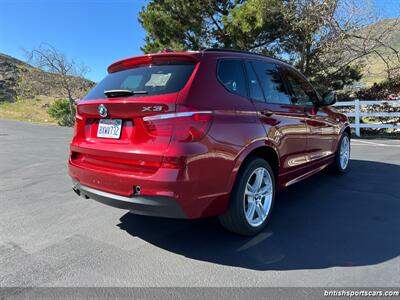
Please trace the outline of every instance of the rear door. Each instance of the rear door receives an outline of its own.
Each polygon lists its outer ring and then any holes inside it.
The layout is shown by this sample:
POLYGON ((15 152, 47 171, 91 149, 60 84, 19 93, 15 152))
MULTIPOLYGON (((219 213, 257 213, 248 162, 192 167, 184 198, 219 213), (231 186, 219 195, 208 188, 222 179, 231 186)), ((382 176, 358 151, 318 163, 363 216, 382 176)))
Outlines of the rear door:
POLYGON ((299 107, 303 107, 306 115, 307 133, 307 143, 308 161, 313 162, 322 159, 332 154, 333 144, 335 137, 335 128, 336 120, 332 119, 325 109, 318 107, 319 96, 309 82, 300 74, 294 70, 284 67, 282 71, 288 83, 291 92, 293 96, 292 99, 299 107))
POLYGON ((268 135, 267 139, 275 143, 279 151, 281 171, 282 176, 296 177, 296 174, 288 174, 300 168, 307 162, 306 157, 306 129, 304 109, 292 103, 291 98, 279 71, 275 64, 262 61, 247 61, 246 66, 250 88, 250 95, 259 113, 260 120, 264 126, 268 135), (259 81, 261 88, 257 85, 259 81))

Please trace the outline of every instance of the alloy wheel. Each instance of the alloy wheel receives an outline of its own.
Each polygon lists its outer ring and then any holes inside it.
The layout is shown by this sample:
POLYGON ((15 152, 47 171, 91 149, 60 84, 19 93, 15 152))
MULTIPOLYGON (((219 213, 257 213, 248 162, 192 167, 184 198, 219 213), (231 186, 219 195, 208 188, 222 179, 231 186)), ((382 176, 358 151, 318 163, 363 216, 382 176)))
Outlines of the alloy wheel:
POLYGON ((345 135, 342 140, 340 148, 340 165, 343 170, 345 170, 348 164, 350 153, 350 143, 349 139, 347 135, 345 135))
POLYGON ((253 171, 248 180, 246 184, 244 195, 244 208, 246 219, 250 226, 257 227, 261 225, 266 219, 268 215, 271 208, 273 193, 273 182, 271 176, 266 168, 260 167, 253 171))

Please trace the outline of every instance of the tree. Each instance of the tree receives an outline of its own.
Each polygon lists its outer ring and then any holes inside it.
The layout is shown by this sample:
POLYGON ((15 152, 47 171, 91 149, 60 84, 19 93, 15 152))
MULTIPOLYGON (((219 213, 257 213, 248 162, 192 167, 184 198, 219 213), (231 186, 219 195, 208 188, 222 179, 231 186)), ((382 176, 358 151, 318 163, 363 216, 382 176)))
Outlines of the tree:
POLYGON ((393 56, 397 57, 397 66, 400 66, 399 54, 397 50, 390 45, 389 37, 392 30, 400 29, 398 21, 386 23, 374 14, 374 10, 370 9, 369 1, 335 0, 291 0, 284 8, 283 14, 287 33, 280 40, 283 50, 291 56, 296 67, 315 82, 320 87, 329 86, 335 89, 339 89, 353 81, 361 79, 361 70, 366 62, 365 58, 375 55, 385 63, 387 72, 391 72, 395 69, 388 63, 393 61, 393 56))
POLYGON ((196 1, 174 0, 152 0, 147 6, 143 7, 139 15, 139 21, 147 32, 145 39, 146 44, 142 49, 146 54, 160 51, 165 48, 171 48, 175 50, 197 50, 212 47, 217 47, 243 49, 254 49, 265 43, 275 41, 279 32, 278 14, 281 0, 208 0, 196 1), (274 20, 272 22, 266 20, 274 20))
POLYGON ((282 55, 288 55, 289 61, 293 64, 306 76, 310 78, 316 88, 322 92, 328 89, 340 89, 347 84, 349 84, 361 78, 361 69, 359 65, 352 64, 354 57, 360 55, 354 51, 347 51, 347 45, 350 40, 348 35, 352 32, 357 31, 361 25, 359 21, 353 20, 351 11, 347 6, 350 1, 330 0, 293 0, 284 5, 282 10, 283 18, 284 33, 279 39, 279 43, 282 55))
MULTIPOLYGON (((385 39, 393 28, 389 26, 376 33, 370 25, 380 19, 372 16, 371 11, 367 9, 367 0, 234 0, 205 0, 199 1, 171 0, 152 0, 140 11, 139 20, 146 31, 145 46, 141 49, 146 53, 157 52, 167 47, 176 50, 198 50, 211 47, 233 48, 271 55, 289 62, 310 78, 321 92, 329 88, 339 89, 361 78, 362 58, 374 54, 388 61, 385 55, 389 49, 396 59, 399 55, 398 51, 390 46, 385 39)), ((395 68, 391 65, 391 71, 395 68)), ((393 56, 390 62, 394 61, 393 56)))
POLYGON ((234 1, 195 1, 173 0, 153 0, 139 13, 139 21, 149 34, 145 37, 146 45, 141 49, 146 53, 150 53, 160 51, 166 47, 172 48, 176 50, 200 49, 204 47, 225 45, 228 43, 226 34, 222 27, 222 16, 227 15, 230 9, 235 7, 234 1))
POLYGON ((66 118, 66 124, 74 124, 75 112, 74 106, 76 97, 77 98, 82 90, 88 88, 82 85, 85 83, 84 76, 89 70, 87 66, 78 63, 72 59, 68 59, 65 54, 48 44, 42 43, 40 46, 30 51, 26 50, 25 51, 28 61, 37 67, 45 71, 56 75, 54 84, 60 86, 64 93, 63 97, 67 97, 69 109, 66 118))

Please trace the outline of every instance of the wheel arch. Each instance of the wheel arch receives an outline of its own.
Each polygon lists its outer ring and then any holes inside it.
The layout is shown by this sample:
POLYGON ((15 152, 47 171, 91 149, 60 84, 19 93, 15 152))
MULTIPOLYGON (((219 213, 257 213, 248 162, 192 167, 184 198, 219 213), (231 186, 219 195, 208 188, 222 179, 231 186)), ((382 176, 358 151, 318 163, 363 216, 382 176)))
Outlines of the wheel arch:
POLYGON ((343 129, 342 134, 346 132, 347 133, 348 133, 350 139, 351 135, 351 130, 350 126, 347 126, 343 129))
POLYGON ((273 170, 275 179, 277 185, 280 167, 279 153, 277 148, 272 144, 263 142, 261 143, 255 143, 249 146, 241 152, 236 160, 235 166, 232 173, 230 177, 228 189, 230 191, 232 191, 234 185, 238 174, 243 166, 248 160, 252 158, 257 157, 261 158, 267 161, 271 166, 273 170))
POLYGON ((336 139, 336 144, 334 146, 334 151, 336 152, 338 149, 339 145, 339 141, 340 141, 343 134, 346 133, 350 136, 348 137, 351 138, 351 128, 349 124, 348 124, 342 128, 337 140, 336 139))

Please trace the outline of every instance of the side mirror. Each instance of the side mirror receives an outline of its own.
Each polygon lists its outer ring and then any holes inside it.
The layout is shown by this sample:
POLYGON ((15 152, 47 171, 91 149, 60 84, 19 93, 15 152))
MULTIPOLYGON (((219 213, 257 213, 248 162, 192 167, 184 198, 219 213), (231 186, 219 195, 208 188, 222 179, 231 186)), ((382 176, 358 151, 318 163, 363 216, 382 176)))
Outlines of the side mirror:
POLYGON ((329 106, 335 104, 337 100, 337 95, 335 91, 328 91, 322 95, 322 99, 319 104, 321 106, 329 106))

